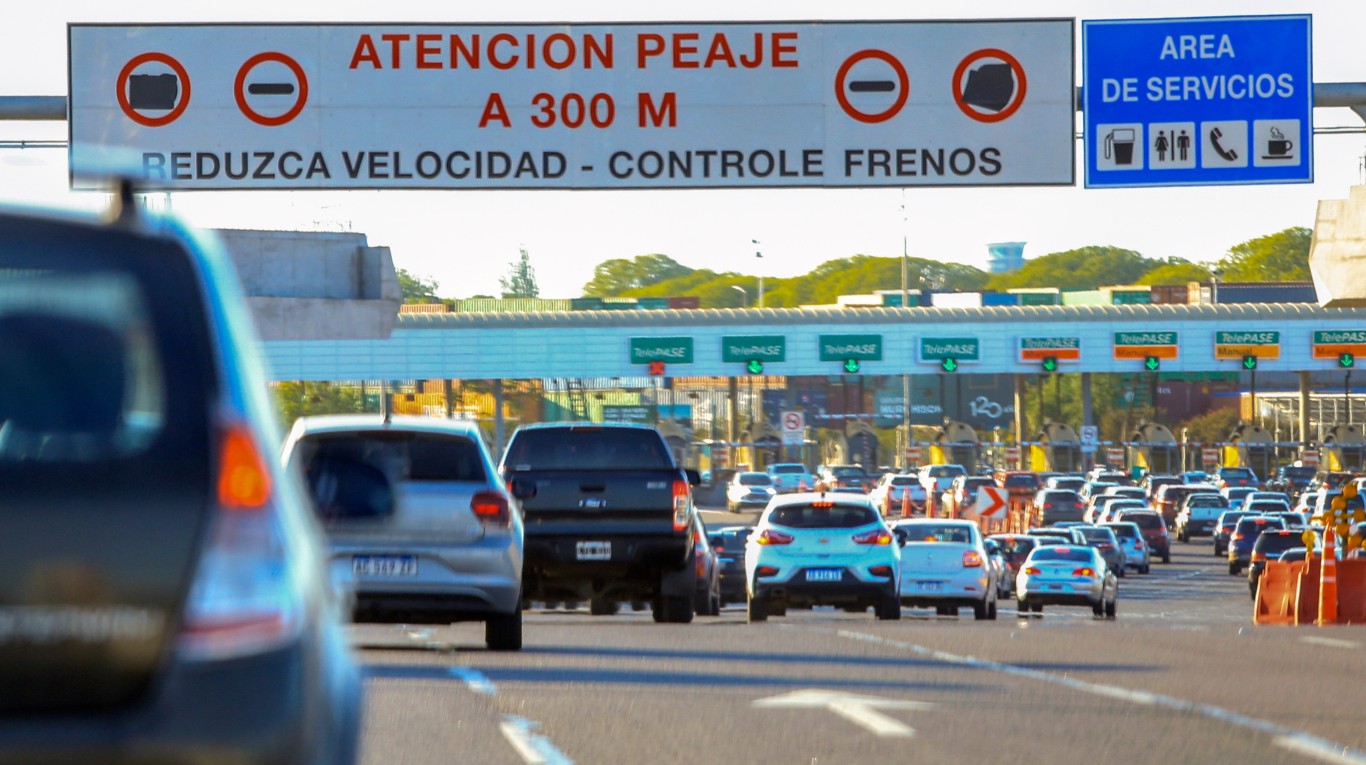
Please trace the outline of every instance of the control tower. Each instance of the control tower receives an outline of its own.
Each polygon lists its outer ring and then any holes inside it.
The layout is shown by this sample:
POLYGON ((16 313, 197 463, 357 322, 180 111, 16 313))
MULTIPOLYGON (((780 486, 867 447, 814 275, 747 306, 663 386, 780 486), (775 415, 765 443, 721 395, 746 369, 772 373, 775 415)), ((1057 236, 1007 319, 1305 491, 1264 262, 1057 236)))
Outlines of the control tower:
POLYGON ((1025 242, 1003 242, 988 244, 990 263, 989 267, 990 273, 996 274, 1012 272, 1021 268, 1024 263, 1023 250, 1025 246, 1025 242))

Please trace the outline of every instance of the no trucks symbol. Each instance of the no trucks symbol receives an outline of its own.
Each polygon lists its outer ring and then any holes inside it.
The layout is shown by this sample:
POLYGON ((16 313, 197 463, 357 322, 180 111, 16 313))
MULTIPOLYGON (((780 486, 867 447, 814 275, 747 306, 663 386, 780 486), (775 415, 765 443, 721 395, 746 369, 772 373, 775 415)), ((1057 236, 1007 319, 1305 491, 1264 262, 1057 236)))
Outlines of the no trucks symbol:
POLYGON ((953 84, 955 101, 964 114, 977 121, 989 123, 1003 121, 1015 113, 1025 101, 1027 86, 1024 68, 1014 56, 1003 50, 988 48, 976 51, 963 59, 955 71, 953 84))

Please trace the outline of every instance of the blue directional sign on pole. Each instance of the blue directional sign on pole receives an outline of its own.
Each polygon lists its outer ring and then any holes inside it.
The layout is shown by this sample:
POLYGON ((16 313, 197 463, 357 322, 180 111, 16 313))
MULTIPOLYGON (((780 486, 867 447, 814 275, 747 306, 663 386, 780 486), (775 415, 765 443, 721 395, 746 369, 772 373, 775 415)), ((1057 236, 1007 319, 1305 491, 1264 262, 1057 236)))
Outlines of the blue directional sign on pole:
POLYGON ((1085 184, 1086 188, 1313 182, 1312 121, 1313 98, 1311 20, 1309 15, 1082 21, 1085 142, 1085 184))

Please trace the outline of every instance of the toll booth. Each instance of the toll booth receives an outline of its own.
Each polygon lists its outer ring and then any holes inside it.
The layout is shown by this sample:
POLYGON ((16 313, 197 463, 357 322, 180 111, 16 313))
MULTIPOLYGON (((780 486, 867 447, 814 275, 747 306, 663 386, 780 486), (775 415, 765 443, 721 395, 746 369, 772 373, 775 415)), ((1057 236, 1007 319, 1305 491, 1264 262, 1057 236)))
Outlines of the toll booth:
POLYGON ((1231 433, 1223 449, 1222 467, 1248 467, 1263 481, 1275 474, 1277 466, 1274 438, 1272 434, 1256 424, 1240 423, 1231 433))
POLYGON ((781 434, 774 426, 766 422, 755 422, 747 432, 748 442, 742 448, 750 470, 763 471, 770 464, 781 461, 782 447, 781 434))
POLYGON ((845 428, 846 454, 849 463, 860 464, 871 474, 875 473, 880 464, 879 459, 880 445, 876 430, 871 424, 863 421, 848 421, 845 428))
POLYGON ((1366 463, 1366 440, 1363 436, 1363 426, 1340 424, 1330 429, 1323 438, 1320 449, 1321 453, 1320 459, 1321 469, 1330 472, 1346 472, 1357 473, 1362 472, 1366 463))
POLYGON ((1173 434, 1166 426, 1156 423, 1142 422, 1131 434, 1126 445, 1128 450, 1128 463, 1131 468, 1140 468, 1150 474, 1172 474, 1182 471, 1179 446, 1173 434))
POLYGON ((701 469, 698 451, 692 442, 691 429, 677 422, 669 420, 659 422, 657 428, 674 456, 676 462, 680 467, 701 469))
POLYGON ((1034 443, 1030 447, 1030 468, 1035 471, 1075 472, 1084 470, 1082 462, 1081 441, 1075 429, 1064 423, 1045 422, 1042 428, 1033 438, 1034 443))
POLYGON ((975 430, 965 423, 954 421, 947 421, 936 434, 930 446, 930 465, 960 464, 970 473, 976 472, 979 456, 979 441, 975 430))

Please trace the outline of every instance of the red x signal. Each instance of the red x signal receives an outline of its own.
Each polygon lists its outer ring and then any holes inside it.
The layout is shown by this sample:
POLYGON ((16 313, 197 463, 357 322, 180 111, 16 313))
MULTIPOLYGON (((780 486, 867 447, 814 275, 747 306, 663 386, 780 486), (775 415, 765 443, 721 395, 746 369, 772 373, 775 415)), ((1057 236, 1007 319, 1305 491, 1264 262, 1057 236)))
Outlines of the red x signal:
POLYGON ((665 376, 665 362, 661 361, 651 361, 649 364, 649 376, 665 376))

